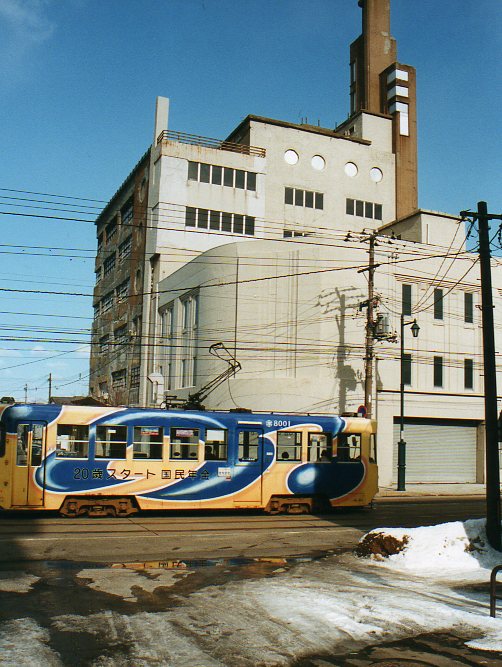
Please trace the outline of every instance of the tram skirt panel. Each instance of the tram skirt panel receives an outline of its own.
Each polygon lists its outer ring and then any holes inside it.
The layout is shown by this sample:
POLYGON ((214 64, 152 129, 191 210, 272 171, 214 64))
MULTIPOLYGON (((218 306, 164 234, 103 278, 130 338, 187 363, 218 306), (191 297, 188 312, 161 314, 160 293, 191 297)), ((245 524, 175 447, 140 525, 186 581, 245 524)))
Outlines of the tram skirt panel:
MULTIPOLYGON (((472 421, 465 425, 458 421, 422 420, 417 419, 405 421, 403 438, 406 443, 406 483, 476 483, 476 452, 477 426, 472 421)), ((400 435, 400 428, 399 423, 394 423, 393 434, 393 481, 397 481, 398 442, 400 435)))

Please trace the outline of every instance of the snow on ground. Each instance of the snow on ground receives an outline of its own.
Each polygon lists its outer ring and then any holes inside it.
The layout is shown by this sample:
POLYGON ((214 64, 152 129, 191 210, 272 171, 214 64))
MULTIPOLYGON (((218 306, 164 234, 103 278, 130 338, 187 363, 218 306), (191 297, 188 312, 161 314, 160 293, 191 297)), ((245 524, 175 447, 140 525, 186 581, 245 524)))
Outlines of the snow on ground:
MULTIPOLYGON (((180 667, 215 667, 288 666, 296 659, 313 654, 341 655, 368 646, 432 632, 450 632, 474 638, 466 646, 492 651, 502 651, 502 608, 497 619, 490 618, 487 589, 478 590, 470 584, 488 581, 491 568, 502 561, 502 556, 488 547, 482 521, 467 521, 414 529, 381 529, 377 532, 392 536, 406 543, 402 551, 385 559, 374 557, 360 558, 352 554, 330 557, 320 561, 304 563, 270 578, 240 581, 200 589, 167 611, 124 614, 108 611, 87 615, 60 615, 52 619, 53 631, 90 634, 108 650, 92 664, 96 667, 149 667, 153 665, 180 667)), ((19 627, 0 628, 0 648, 11 642, 10 655, 15 655, 15 645, 21 647, 19 627)), ((121 570, 121 596, 131 596, 131 585, 141 586, 141 580, 135 571, 121 570)), ((102 588, 103 571, 86 570, 84 578, 102 588)), ((36 650, 44 651, 43 631, 30 628, 36 650)), ((32 664, 19 660, 3 664, 32 664)), ((163 578, 159 585, 168 583, 163 578)))

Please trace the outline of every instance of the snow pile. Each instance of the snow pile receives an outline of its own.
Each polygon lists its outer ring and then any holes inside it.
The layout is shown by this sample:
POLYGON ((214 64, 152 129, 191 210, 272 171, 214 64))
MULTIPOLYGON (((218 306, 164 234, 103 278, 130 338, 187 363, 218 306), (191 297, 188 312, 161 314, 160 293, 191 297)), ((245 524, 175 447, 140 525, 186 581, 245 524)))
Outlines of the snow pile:
POLYGON ((502 563, 502 554, 492 549, 487 540, 484 519, 461 521, 432 526, 411 529, 397 528, 386 528, 374 530, 363 537, 356 550, 357 555, 369 555, 372 560, 384 566, 430 576, 433 571, 439 576, 444 575, 449 576, 455 572, 470 572, 483 570, 480 574, 485 581, 489 576, 489 570, 502 563))

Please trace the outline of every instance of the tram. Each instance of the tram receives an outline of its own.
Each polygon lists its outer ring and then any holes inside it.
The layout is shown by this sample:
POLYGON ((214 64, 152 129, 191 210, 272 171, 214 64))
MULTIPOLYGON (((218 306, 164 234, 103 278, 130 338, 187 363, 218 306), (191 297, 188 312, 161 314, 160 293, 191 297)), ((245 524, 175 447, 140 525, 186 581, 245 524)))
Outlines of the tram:
POLYGON ((142 510, 259 508, 270 513, 306 513, 331 507, 369 505, 377 492, 376 425, 374 421, 357 417, 263 413, 240 411, 171 410, 119 407, 64 406, 51 404, 16 404, 0 406, 0 509, 5 510, 57 510, 64 516, 127 516, 142 510))

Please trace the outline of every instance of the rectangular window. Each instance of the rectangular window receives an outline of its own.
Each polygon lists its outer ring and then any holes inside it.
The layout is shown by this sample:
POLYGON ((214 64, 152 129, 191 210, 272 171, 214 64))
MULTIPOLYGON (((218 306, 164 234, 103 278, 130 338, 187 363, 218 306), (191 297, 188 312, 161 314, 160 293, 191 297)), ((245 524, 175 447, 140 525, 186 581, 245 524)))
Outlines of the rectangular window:
POLYGON ((106 312, 112 308, 114 300, 114 294, 113 292, 109 292, 103 297, 102 304, 102 312, 106 312))
POLYGON ((115 252, 111 254, 105 259, 104 264, 104 276, 108 275, 113 271, 115 267, 116 257, 115 252))
POLYGON ((402 359, 402 377, 403 385, 407 386, 411 385, 412 359, 412 355, 404 352, 402 359))
POLYGON ((126 204, 122 207, 121 212, 121 224, 126 225, 131 223, 133 219, 133 198, 131 197, 126 204))
POLYGON ((323 200, 324 196, 323 193, 316 192, 315 195, 315 208, 319 210, 323 210, 323 200))
POLYGON ((96 430, 95 455, 96 459, 102 458, 113 459, 126 459, 127 437, 127 427, 118 425, 97 425, 96 430))
POLYGON ((103 335, 99 340, 99 350, 100 354, 104 354, 108 352, 109 346, 110 336, 108 335, 103 335))
POLYGON ((115 235, 117 231, 117 225, 116 220, 111 221, 106 227, 106 243, 110 242, 115 235))
POLYGON ((241 431, 238 435, 238 458, 239 462, 253 462, 258 460, 259 448, 259 439, 260 433, 255 431, 241 431))
POLYGON ((356 200, 356 216, 363 217, 364 217, 364 202, 359 200, 356 200))
POLYGON ((223 212, 222 215, 222 225, 221 227, 222 231, 227 232, 231 232, 232 230, 232 215, 231 213, 223 212))
POLYGON ((28 464, 29 428, 30 430, 29 424, 18 424, 17 429, 17 438, 16 461, 16 465, 21 466, 27 466, 28 464))
POLYGON ((188 180, 192 180, 197 181, 198 179, 198 163, 196 162, 189 161, 188 164, 188 180))
POLYGON ((206 209, 198 209, 198 217, 197 224, 198 228, 202 228, 207 229, 208 227, 208 219, 209 211, 206 209))
POLYGON ((116 289, 116 293, 117 301, 120 302, 126 300, 129 295, 130 284, 130 280, 128 279, 118 285, 116 289))
POLYGON ((199 435, 199 428, 173 427, 170 430, 170 458, 174 460, 198 460, 199 435))
POLYGON ((123 345, 127 343, 129 339, 129 337, 127 325, 124 325, 114 330, 114 340, 117 345, 123 345))
POLYGON ((373 218, 373 203, 371 202, 365 202, 365 217, 368 218, 373 218))
POLYGON ((294 199, 295 206, 298 206, 303 207, 304 203, 304 191, 300 189, 295 189, 295 201, 294 199))
POLYGON ((474 387, 473 361, 472 359, 464 359, 464 389, 473 389, 474 387))
POLYGON ((138 387, 140 384, 140 368, 141 367, 137 366, 136 367, 132 367, 130 371, 130 386, 133 387, 138 387))
POLYGON ((255 225, 255 219, 254 217, 246 216, 245 219, 245 234, 248 235, 254 235, 255 225))
POLYGON ((132 236, 130 236, 122 242, 119 246, 118 253, 119 261, 123 261, 125 259, 130 256, 132 248, 132 236))
POLYGON ((219 230, 220 228, 220 212, 211 210, 210 213, 210 229, 215 230, 219 230))
POLYGON ((346 198, 346 214, 350 215, 354 215, 355 213, 355 200, 346 198))
POLYGON ((246 186, 248 191, 256 191, 256 173, 252 172, 247 172, 247 184, 246 186))
POLYGON ((443 320, 443 314, 444 316, 443 307, 443 290, 438 288, 434 289, 434 319, 439 320, 443 320))
POLYGON ((308 433, 308 462, 329 462, 332 458, 332 437, 331 433, 308 433))
POLYGON ((277 434, 277 460, 285 462, 297 461, 301 461, 301 454, 302 436, 301 432, 291 432, 279 431, 277 434))
POLYGON ((199 178, 200 182, 207 183, 211 182, 210 181, 210 166, 209 164, 201 163, 200 166, 200 173, 199 178))
POLYGON ((196 209, 192 207, 186 207, 185 222, 185 226, 188 227, 195 227, 196 225, 196 209))
POLYGON ((161 427, 139 426, 135 426, 133 437, 133 459, 153 459, 162 460, 163 438, 163 430, 161 427))
POLYGON ((314 193, 310 191, 306 191, 305 196, 305 207, 310 208, 314 208, 314 193))
POLYGON ((240 189, 244 189, 245 187, 245 172, 242 170, 236 170, 235 173, 235 187, 240 189))
POLYGON ((89 427, 80 425, 71 425, 57 424, 56 447, 56 458, 87 458, 89 446, 89 427))
POLYGON ((285 204, 291 204, 292 206, 294 199, 294 192, 293 188, 290 188, 286 187, 285 190, 285 204))
POLYGON ((99 267, 95 272, 95 284, 97 285, 101 281, 102 275, 102 267, 99 267))
POLYGON ((338 462, 347 463, 356 462, 360 460, 361 454, 361 434, 342 434, 337 437, 337 456, 338 462))
POLYGON ((243 234, 244 229, 243 224, 243 217, 242 215, 234 214, 234 230, 233 228, 234 233, 239 234, 243 234))
POLYGON ((378 220, 382 220, 382 205, 380 204, 376 204, 375 202, 374 207, 374 218, 378 220))
POLYGON ((402 314, 407 316, 411 316, 412 312, 412 293, 410 284, 402 284, 402 311, 401 309, 402 314))
POLYGON ((211 182, 216 185, 220 185, 222 184, 222 180, 223 170, 221 166, 213 165, 212 168, 211 182))
POLYGON ((434 387, 443 387, 443 358, 438 356, 434 356, 433 377, 434 387))
POLYGON ((234 170, 230 168, 225 167, 224 170, 224 185, 229 187, 233 187, 234 179, 234 170))
POLYGON ((112 385, 113 389, 117 389, 124 388, 126 385, 127 373, 126 369, 122 369, 112 373, 112 385))
POLYGON ((464 295, 464 322, 469 323, 473 323, 473 293, 465 292, 464 295))
POLYGON ((227 430, 221 429, 206 429, 205 452, 205 460, 215 460, 222 461, 227 460, 227 455, 228 443, 227 445, 228 434, 227 430))

